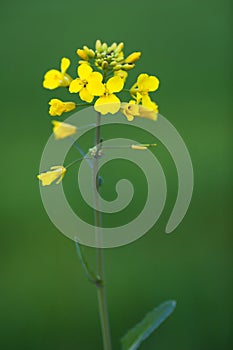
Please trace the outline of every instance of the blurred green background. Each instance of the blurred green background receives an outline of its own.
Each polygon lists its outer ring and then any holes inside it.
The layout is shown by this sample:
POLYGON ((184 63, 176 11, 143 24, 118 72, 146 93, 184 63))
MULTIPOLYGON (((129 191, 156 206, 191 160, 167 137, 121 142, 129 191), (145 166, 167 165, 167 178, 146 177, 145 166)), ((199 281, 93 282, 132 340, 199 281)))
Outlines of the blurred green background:
MULTIPOLYGON (((161 81, 160 91, 155 95, 162 114, 168 118, 181 134, 190 152, 194 165, 195 185, 193 199, 188 212, 180 226, 170 235, 164 234, 165 226, 174 203, 177 186, 177 179, 174 164, 163 146, 159 145, 155 153, 163 166, 168 182, 168 196, 165 210, 154 228, 139 240, 129 245, 105 251, 108 298, 114 349, 120 349, 119 338, 151 309, 166 299, 177 299, 177 309, 170 319, 142 346, 142 350, 160 349, 203 350, 231 349, 233 344, 231 332, 232 314, 232 255, 231 223, 232 203, 230 198, 232 173, 230 165, 232 94, 232 24, 230 0, 196 1, 192 0, 127 2, 123 1, 37 1, 0 1, 1 64, 1 193, 1 207, 0 266, 1 276, 0 319, 0 348, 6 350, 20 349, 47 350, 89 350, 102 349, 97 303, 94 287, 88 283, 77 258, 73 242, 57 231, 48 218, 41 202, 36 176, 45 143, 51 132, 51 118, 46 110, 49 98, 61 96, 59 92, 44 91, 41 86, 43 75, 49 68, 58 67, 60 58, 64 56, 76 61, 76 49, 84 44, 92 47, 97 37, 109 43, 124 41, 126 54, 139 50, 144 53, 132 75, 144 72, 157 75, 161 81)), ((119 166, 113 164, 105 172, 110 175, 111 182, 106 180, 102 191, 110 199, 114 189, 115 173, 119 166)), ((137 194, 133 211, 137 211, 144 199, 143 186, 139 188, 142 174, 137 174, 136 181, 137 194)), ((94 249, 86 248, 87 256, 94 264, 94 249)), ((119 172, 119 177, 125 177, 124 166, 119 172)), ((75 72, 74 63, 71 72, 75 72)))

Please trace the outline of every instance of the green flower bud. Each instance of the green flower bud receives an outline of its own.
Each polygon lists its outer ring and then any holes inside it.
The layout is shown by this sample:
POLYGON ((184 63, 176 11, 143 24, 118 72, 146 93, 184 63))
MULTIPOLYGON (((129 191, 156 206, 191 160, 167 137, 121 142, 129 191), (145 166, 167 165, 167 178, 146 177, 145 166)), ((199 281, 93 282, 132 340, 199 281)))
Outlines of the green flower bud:
POLYGON ((124 64, 122 67, 122 69, 128 71, 126 70, 130 70, 134 68, 135 66, 135 64, 124 64))
POLYGON ((113 67, 117 65, 117 62, 116 61, 112 61, 110 64, 111 67, 113 67))
POLYGON ((102 45, 100 40, 97 40, 95 46, 96 49, 99 53, 101 50, 102 45))
POLYGON ((108 68, 108 62, 107 61, 103 61, 102 64, 102 69, 105 70, 108 68))
POLYGON ((122 65, 120 64, 118 64, 112 69, 117 70, 123 69, 122 65))
POLYGON ((103 43, 102 46, 102 51, 107 51, 108 47, 106 43, 103 43))
POLYGON ((122 51, 124 47, 124 43, 122 41, 121 44, 120 42, 115 50, 117 52, 118 52, 122 51))
POLYGON ((94 58, 95 56, 95 52, 91 49, 89 49, 88 54, 88 55, 90 58, 94 58))

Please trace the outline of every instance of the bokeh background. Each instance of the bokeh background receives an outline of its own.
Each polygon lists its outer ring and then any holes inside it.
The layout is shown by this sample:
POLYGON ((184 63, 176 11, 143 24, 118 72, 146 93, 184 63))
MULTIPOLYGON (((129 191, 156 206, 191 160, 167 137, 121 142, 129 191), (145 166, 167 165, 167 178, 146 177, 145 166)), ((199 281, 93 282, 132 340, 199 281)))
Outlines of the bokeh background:
MULTIPOLYGON (((61 93, 45 91, 41 86, 43 75, 47 69, 58 66, 61 57, 66 56, 77 62, 76 49, 84 44, 92 47, 97 37, 109 43, 124 41, 126 54, 138 49, 144 53, 132 75, 142 72, 157 75, 161 81, 160 91, 155 95, 162 114, 172 122, 184 139, 192 157, 195 176, 195 187, 192 203, 184 220, 171 236, 164 234, 166 223, 173 206, 177 189, 177 176, 173 162, 163 145, 159 145, 155 153, 163 166, 168 182, 168 196, 165 210, 153 229, 133 244, 105 251, 108 298, 114 349, 120 349, 119 338, 152 308, 167 299, 177 299, 177 309, 168 321, 144 343, 141 349, 214 350, 232 348, 232 255, 231 223, 232 203, 230 198, 232 173, 230 166, 231 154, 232 75, 231 6, 228 0, 197 1, 191 0, 126 2, 122 0, 114 1, 57 1, 1 0, 0 11, 1 63, 1 204, 0 269, 1 273, 0 304, 0 348, 6 350, 22 349, 27 350, 89 350, 102 349, 97 302, 94 287, 88 283, 77 258, 73 242, 57 231, 47 216, 41 202, 36 176, 44 145, 51 132, 51 119, 48 115, 47 102, 54 96, 61 97, 61 93)), ((104 170, 105 182, 102 191, 106 198, 114 198, 114 184, 117 180, 116 168, 120 177, 131 176, 137 190, 135 201, 128 214, 136 212, 145 199, 142 174, 120 164, 113 164, 104 170)), ((92 214, 75 200, 69 178, 66 183, 71 202, 87 216, 92 214)), ((94 249, 86 248, 86 253, 91 262, 95 264, 94 249)), ((106 138, 112 136, 110 129, 104 133, 106 138)), ((70 72, 76 72, 74 63, 70 72)), ((119 129, 120 137, 126 132, 119 129)))

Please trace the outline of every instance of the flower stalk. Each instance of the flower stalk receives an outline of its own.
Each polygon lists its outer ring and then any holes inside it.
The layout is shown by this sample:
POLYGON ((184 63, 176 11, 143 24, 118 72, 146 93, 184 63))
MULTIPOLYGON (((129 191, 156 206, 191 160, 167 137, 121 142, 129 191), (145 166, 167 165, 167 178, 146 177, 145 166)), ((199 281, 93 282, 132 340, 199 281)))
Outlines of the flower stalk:
POLYGON ((104 282, 105 278, 104 263, 104 254, 102 246, 102 231, 101 233, 102 220, 99 201, 99 190, 100 186, 98 173, 99 167, 99 153, 101 149, 101 138, 100 134, 101 122, 101 113, 97 112, 97 117, 96 129, 95 138, 95 145, 98 149, 94 158, 93 175, 93 183, 95 196, 95 225, 96 229, 97 251, 97 274, 100 283, 96 284, 99 307, 100 318, 104 350, 112 350, 111 342, 110 329, 108 311, 107 304, 106 291, 106 287, 104 282))

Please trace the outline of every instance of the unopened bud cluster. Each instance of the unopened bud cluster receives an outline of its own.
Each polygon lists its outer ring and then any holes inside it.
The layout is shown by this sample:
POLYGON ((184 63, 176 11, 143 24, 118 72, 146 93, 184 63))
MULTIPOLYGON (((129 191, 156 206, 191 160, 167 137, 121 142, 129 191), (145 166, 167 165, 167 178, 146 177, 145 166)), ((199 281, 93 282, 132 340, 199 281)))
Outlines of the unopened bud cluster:
POLYGON ((115 71, 122 70, 127 71, 131 69, 135 66, 134 62, 140 58, 141 52, 135 52, 130 55, 126 58, 124 58, 123 47, 124 49, 124 43, 122 42, 118 44, 115 42, 108 46, 107 43, 103 43, 99 40, 97 40, 95 46, 95 51, 91 49, 86 46, 83 46, 83 49, 78 49, 77 52, 78 56, 83 60, 79 63, 89 62, 93 58, 95 66, 102 70, 106 71, 107 70, 111 70, 115 71))

